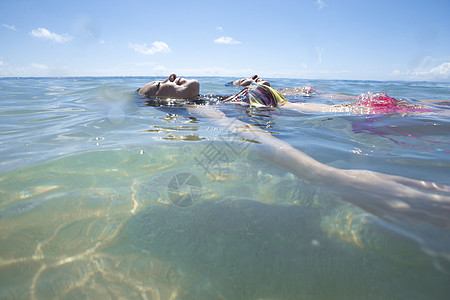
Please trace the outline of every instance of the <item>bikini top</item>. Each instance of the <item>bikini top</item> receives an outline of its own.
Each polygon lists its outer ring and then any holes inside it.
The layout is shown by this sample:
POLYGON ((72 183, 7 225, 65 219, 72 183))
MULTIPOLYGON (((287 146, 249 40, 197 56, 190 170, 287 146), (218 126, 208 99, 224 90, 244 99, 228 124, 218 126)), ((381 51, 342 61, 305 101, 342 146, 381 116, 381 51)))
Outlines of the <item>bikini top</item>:
POLYGON ((274 89, 268 86, 259 84, 253 84, 248 87, 244 88, 242 91, 235 95, 227 98, 223 101, 228 102, 238 103, 254 107, 275 107, 281 104, 289 102, 283 95, 274 89))

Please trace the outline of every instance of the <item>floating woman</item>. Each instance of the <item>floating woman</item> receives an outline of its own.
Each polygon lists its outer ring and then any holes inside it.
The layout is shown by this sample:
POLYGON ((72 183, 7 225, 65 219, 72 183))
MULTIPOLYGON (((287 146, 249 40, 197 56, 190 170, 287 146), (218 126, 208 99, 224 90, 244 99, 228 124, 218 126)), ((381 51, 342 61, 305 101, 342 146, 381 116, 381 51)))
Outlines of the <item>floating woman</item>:
MULTIPOLYGON (((211 105, 195 105, 199 103, 210 104, 212 98, 199 96, 199 82, 194 79, 179 78, 175 74, 171 74, 165 81, 152 81, 141 88, 136 92, 148 98, 169 98, 176 103, 186 106, 191 114, 200 117, 204 117, 214 124, 237 134, 246 139, 257 141, 253 148, 259 155, 273 164, 288 170, 302 180, 312 185, 325 187, 332 190, 344 200, 353 204, 383 219, 393 219, 409 223, 415 223, 419 220, 425 223, 445 229, 450 229, 450 186, 443 185, 365 170, 339 169, 323 164, 287 143, 274 137, 270 133, 236 119, 229 118, 222 112, 211 105)), ((405 101, 401 101, 383 94, 365 94, 356 101, 346 105, 329 105, 314 103, 291 103, 278 91, 266 85, 260 84, 252 84, 235 95, 220 98, 220 101, 258 107, 275 107, 300 111, 347 112, 358 114, 377 113, 418 113, 432 111, 427 107, 414 105, 405 101)))

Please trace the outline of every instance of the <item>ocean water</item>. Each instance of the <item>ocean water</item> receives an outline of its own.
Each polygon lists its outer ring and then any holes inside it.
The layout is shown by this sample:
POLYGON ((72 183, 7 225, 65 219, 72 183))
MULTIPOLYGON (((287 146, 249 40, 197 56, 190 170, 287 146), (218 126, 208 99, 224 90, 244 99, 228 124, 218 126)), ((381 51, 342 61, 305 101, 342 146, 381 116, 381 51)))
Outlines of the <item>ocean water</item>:
MULTIPOLYGON (((270 143, 223 126, 192 109, 173 106, 152 107, 133 91, 157 77, 103 77, 99 78, 0 78, 0 299, 325 299, 448 299, 450 292, 450 84, 435 82, 395 82, 277 79, 269 79, 274 88, 310 85, 325 92, 353 96, 370 91, 380 92, 428 106, 434 111, 416 114, 353 115, 349 113, 303 112, 280 109, 248 108, 218 103, 214 108, 223 112, 231 121, 252 124, 245 131, 271 135, 270 143), (364 175, 349 177, 348 184, 326 179, 334 175, 326 172, 320 177, 313 177, 315 171, 293 174, 287 157, 266 150, 284 142, 333 170, 366 170, 376 172, 383 180, 360 184, 364 175), (405 177, 424 182, 408 188, 405 180, 390 175, 405 177), (420 197, 409 196, 420 191, 420 197)), ((201 94, 229 95, 238 92, 240 88, 224 86, 234 78, 200 77, 201 94)), ((288 96, 291 101, 342 104, 346 97, 288 96)))

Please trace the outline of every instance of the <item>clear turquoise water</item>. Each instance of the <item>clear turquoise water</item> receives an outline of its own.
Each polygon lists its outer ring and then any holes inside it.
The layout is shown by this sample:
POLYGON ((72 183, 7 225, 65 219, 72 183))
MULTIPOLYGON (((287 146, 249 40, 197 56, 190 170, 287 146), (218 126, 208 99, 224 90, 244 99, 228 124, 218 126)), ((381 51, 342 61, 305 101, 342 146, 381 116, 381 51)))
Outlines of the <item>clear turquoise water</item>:
MULTIPOLYGON (((200 299, 447 299, 450 292, 450 228, 422 223, 419 214, 414 222, 405 224, 387 211, 384 220, 350 204, 331 190, 308 183, 258 157, 253 150, 254 143, 227 135, 224 129, 179 107, 150 107, 133 92, 152 78, 1 78, 0 86, 0 299, 50 299, 55 298, 200 299)), ((364 169, 442 184, 450 184, 450 122, 444 112, 409 115, 394 114, 370 116, 341 113, 302 113, 276 109, 253 109, 218 105, 228 116, 257 126, 325 164, 343 169, 364 169)), ((450 110, 450 84, 429 82, 322 81, 291 79, 271 79, 272 86, 277 88, 310 85, 325 92, 352 95, 372 91, 423 103, 443 112, 450 110)), ((228 95, 240 89, 223 85, 232 78, 200 77, 201 93, 228 95)), ((337 104, 343 101, 320 97, 308 98, 294 96, 291 101, 309 101, 337 104)))

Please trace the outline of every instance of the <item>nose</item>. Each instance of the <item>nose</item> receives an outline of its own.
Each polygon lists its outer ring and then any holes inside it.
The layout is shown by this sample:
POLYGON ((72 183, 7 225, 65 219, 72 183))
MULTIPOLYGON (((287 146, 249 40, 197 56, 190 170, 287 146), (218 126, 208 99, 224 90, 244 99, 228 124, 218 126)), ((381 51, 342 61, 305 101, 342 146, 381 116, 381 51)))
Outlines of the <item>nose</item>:
POLYGON ((169 81, 170 82, 174 82, 177 77, 177 76, 176 74, 172 74, 163 82, 165 83, 169 81))

